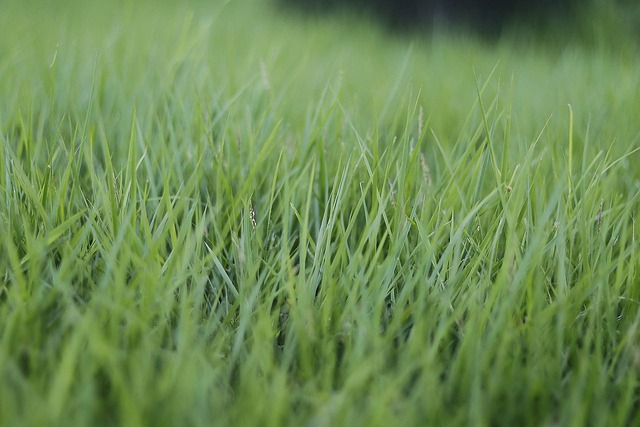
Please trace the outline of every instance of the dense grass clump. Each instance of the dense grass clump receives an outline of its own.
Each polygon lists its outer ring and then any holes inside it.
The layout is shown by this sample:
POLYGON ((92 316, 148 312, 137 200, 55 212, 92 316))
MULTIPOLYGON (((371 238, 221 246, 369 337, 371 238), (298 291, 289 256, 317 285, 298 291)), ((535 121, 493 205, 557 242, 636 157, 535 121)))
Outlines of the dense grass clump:
POLYGON ((626 29, 579 26, 584 37, 567 32, 552 44, 513 32, 490 44, 471 35, 441 32, 395 37, 349 16, 300 21, 253 0, 225 2, 24 2, 6 1, 0 22, 6 37, 0 38, 0 401, 0 425, 568 425, 638 425, 640 353, 640 257, 638 244, 640 83, 638 47, 626 29))

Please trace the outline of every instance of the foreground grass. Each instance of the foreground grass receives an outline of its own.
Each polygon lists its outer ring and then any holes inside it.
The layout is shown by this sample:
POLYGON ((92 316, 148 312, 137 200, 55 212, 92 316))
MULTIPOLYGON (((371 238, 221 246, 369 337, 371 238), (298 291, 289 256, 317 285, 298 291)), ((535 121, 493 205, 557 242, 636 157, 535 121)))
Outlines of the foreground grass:
POLYGON ((640 171, 636 168, 640 106, 637 51, 630 41, 615 50, 572 43, 549 48, 510 38, 491 44, 460 35, 435 34, 428 38, 391 37, 351 19, 299 21, 273 14, 257 1, 227 3, 49 5, 44 2, 9 2, 0 23, 11 37, 0 39, 0 176, 0 397, 0 425, 426 425, 488 424, 523 425, 637 425, 640 355, 637 217, 640 171))

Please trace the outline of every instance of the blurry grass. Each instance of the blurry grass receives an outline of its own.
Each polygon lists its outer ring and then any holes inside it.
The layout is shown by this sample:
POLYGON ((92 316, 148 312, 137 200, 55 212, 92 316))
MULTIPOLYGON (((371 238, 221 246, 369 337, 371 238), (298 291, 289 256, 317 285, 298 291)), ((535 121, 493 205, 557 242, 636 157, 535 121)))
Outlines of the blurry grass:
POLYGON ((225 2, 6 2, 0 23, 8 37, 0 38, 0 276, 0 425, 426 425, 489 424, 514 425, 636 425, 640 355, 637 221, 640 171, 636 168, 640 111, 637 47, 622 28, 581 44, 569 31, 552 46, 514 33, 492 43, 461 32, 394 36, 349 17, 326 17, 304 20, 277 14, 259 1, 225 2))

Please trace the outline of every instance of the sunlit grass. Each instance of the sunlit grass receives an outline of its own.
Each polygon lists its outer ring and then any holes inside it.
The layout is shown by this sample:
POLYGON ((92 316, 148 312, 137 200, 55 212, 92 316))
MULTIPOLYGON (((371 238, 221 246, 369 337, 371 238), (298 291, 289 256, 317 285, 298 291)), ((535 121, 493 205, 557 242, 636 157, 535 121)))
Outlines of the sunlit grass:
POLYGON ((303 18, 280 13, 256 0, 226 2, 65 2, 8 2, 0 20, 5 36, 0 40, 0 254, 0 425, 589 425, 638 424, 640 345, 638 228, 640 88, 637 48, 621 29, 613 50, 604 36, 582 46, 572 35, 549 46, 516 33, 491 41, 458 32, 394 35, 352 17, 303 18))

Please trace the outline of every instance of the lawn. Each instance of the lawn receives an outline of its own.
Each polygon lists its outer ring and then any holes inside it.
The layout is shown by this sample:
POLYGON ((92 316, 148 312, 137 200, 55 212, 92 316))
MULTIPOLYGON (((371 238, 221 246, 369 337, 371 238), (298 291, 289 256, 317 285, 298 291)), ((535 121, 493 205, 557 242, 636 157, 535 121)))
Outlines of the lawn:
POLYGON ((285 10, 268 0, 189 1, 5 0, 0 6, 0 426, 212 426, 369 426, 516 425, 529 426, 640 425, 640 223, 640 46, 637 42, 640 9, 632 3, 598 1, 569 24, 551 23, 543 30, 517 26, 491 37, 440 27, 424 31, 384 27, 370 18, 342 12, 311 17, 285 10))

